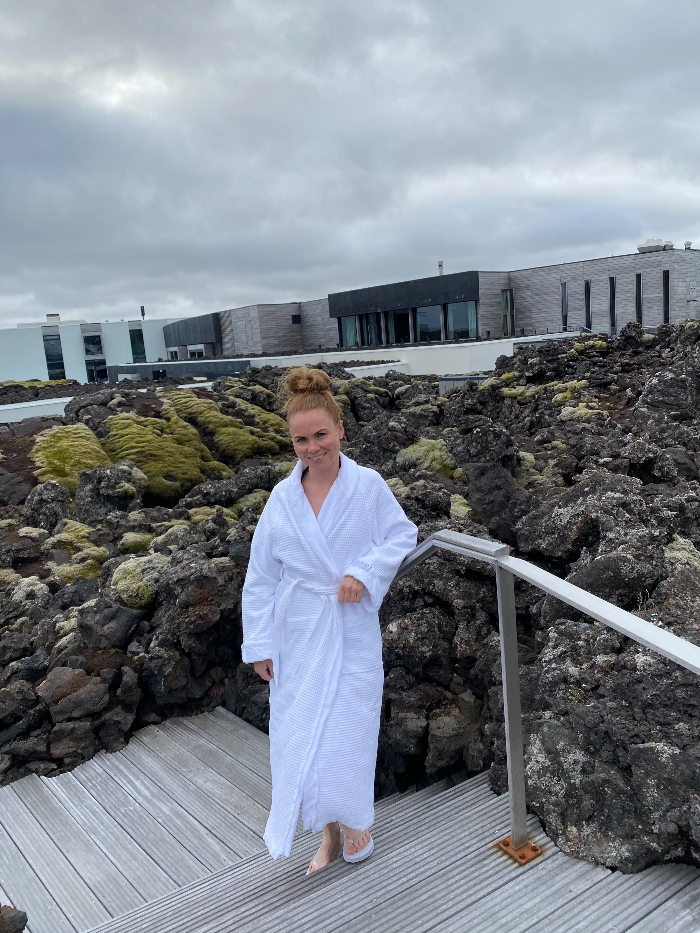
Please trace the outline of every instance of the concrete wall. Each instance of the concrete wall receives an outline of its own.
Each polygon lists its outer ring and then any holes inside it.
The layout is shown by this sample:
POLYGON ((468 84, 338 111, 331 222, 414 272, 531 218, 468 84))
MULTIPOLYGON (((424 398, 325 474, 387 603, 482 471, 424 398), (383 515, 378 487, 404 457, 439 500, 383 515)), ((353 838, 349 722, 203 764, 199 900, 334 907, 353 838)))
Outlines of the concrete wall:
POLYGON ((102 338, 102 344, 107 365, 126 364, 133 363, 133 358, 128 323, 127 321, 105 323, 101 324, 102 338))
POLYGON ((4 424, 21 422, 26 418, 63 416, 66 406, 74 397, 70 396, 8 405, 0 405, 0 423, 4 424))
POLYGON ((300 315, 299 301, 281 304, 257 304, 259 328, 262 349, 258 352, 269 353, 286 353, 302 351, 304 347, 302 332, 302 324, 292 324, 292 315, 300 315))
POLYGON ((48 373, 44 349, 42 332, 40 327, 5 329, 0 334, 0 381, 10 380, 21 381, 32 379, 48 380, 48 373))
POLYGON ((252 305, 241 308, 227 310, 220 313, 222 345, 222 351, 224 358, 235 355, 263 353, 258 316, 258 305, 252 305))
POLYGON ((154 362, 160 358, 165 359, 167 358, 166 348, 163 330, 165 326, 171 322, 168 320, 145 320, 142 322, 144 342, 147 361, 154 362))
MULTIPOLYGON (((372 365, 372 360, 393 359, 405 365, 399 370, 410 375, 434 374, 439 375, 462 374, 492 370, 499 355, 512 355, 514 346, 523 343, 539 342, 538 338, 509 338, 500 340, 478 341, 472 343, 423 346, 404 346, 400 348, 381 347, 370 349, 349 348, 343 351, 302 354, 291 356, 266 357, 251 359, 250 366, 257 369, 265 365, 285 367, 315 364, 321 362, 361 361, 365 365, 372 365)), ((571 339, 575 334, 553 335, 551 339, 571 339)), ((400 368, 389 364, 388 368, 400 368)))
POLYGON ((60 337, 66 378, 76 380, 81 383, 87 383, 87 372, 85 362, 84 344, 80 324, 68 324, 59 324, 58 330, 60 337))
POLYGON ((329 317, 329 303, 327 297, 298 303, 302 320, 303 347, 309 349, 320 346, 324 348, 335 348, 338 343, 338 330, 337 319, 329 317))

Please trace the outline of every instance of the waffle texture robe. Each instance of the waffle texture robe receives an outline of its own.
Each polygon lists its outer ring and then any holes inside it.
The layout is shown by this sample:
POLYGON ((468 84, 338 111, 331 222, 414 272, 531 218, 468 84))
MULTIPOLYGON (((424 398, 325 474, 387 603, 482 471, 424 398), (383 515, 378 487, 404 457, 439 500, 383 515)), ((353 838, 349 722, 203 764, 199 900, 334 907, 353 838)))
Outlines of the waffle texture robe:
POLYGON ((341 454, 341 469, 316 518, 301 483, 303 465, 299 461, 291 475, 274 488, 255 530, 243 593, 243 661, 250 663, 271 658, 275 676, 270 685, 270 749, 272 780, 272 807, 263 838, 273 858, 289 855, 301 805, 304 828, 319 832, 327 822, 337 821, 362 830, 374 822, 373 787, 383 682, 382 649, 378 610, 403 558, 416 545, 417 527, 409 521, 382 477, 341 454), (347 574, 361 581, 366 589, 359 603, 338 603, 338 587, 347 574))

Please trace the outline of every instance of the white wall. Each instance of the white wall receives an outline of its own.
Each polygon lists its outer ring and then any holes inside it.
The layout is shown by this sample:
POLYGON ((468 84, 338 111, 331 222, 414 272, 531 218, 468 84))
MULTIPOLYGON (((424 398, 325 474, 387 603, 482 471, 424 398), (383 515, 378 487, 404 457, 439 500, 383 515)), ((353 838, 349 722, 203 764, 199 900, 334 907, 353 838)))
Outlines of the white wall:
POLYGON ((133 360, 128 322, 122 321, 118 322, 101 323, 102 343, 107 365, 132 364, 133 360))
POLYGON ((48 380, 48 375, 41 328, 37 327, 28 328, 6 329, 0 330, 0 381, 11 380, 20 381, 32 379, 48 380))
MULTIPOLYGON (((371 365, 374 359, 393 359, 405 364, 399 370, 410 375, 434 375, 463 374, 492 370, 498 357, 502 355, 512 356, 515 344, 539 342, 544 338, 530 337, 475 342, 471 343, 423 346, 383 347, 368 349, 349 348, 343 351, 278 357, 251 358, 250 366, 256 368, 266 365, 286 367, 323 362, 330 363, 348 360, 361 361, 366 365, 371 365)), ((549 339, 570 339, 578 334, 571 332, 560 335, 549 335, 549 339)))
MULTIPOLYGON (((163 333, 163 327, 172 321, 168 320, 164 320, 144 320, 142 324, 146 359, 149 362, 156 362, 159 358, 168 359, 163 333)), ((118 362, 126 362, 122 360, 118 362)))
POLYGON ((80 324, 61 324, 58 329, 60 337, 66 378, 75 380, 81 383, 87 383, 87 376, 84 347, 80 324))
POLYGON ((63 416, 66 406, 74 397, 70 396, 45 400, 41 400, 10 405, 0 405, 0 423, 15 423, 31 417, 44 417, 63 416))

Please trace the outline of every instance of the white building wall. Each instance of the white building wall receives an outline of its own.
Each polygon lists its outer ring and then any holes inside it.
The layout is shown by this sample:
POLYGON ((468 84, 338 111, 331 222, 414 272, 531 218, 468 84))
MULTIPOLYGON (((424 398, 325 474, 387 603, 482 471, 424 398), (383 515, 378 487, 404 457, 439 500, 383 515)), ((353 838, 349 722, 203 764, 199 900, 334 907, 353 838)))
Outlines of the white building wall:
POLYGON ((63 356, 66 379, 73 379, 81 383, 87 383, 87 372, 85 362, 85 353, 80 324, 60 324, 58 328, 60 337, 63 356))
POLYGON ((167 355, 163 333, 163 327, 172 322, 169 320, 145 320, 142 322, 144 342, 146 357, 147 362, 155 362, 160 358, 166 360, 167 355))
POLYGON ((40 327, 8 329, 0 330, 0 381, 11 380, 20 381, 32 379, 48 380, 48 373, 44 349, 42 332, 40 327))
POLYGON ((133 362, 128 322, 127 321, 105 323, 101 324, 102 338, 102 344, 107 365, 129 364, 133 362))

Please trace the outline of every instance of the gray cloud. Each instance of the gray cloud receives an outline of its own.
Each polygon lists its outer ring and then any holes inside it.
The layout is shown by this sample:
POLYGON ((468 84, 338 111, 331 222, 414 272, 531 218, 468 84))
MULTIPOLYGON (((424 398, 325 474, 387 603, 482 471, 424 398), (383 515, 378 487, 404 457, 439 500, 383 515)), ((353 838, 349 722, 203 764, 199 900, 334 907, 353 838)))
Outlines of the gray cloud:
POLYGON ((317 297, 339 289, 432 274, 441 258, 447 270, 512 268, 631 251, 646 236, 700 240, 700 191, 696 180, 700 134, 695 95, 700 65, 696 51, 700 9, 686 1, 665 9, 649 2, 586 3, 437 0, 175 0, 90 0, 0 0, 0 321, 7 325, 59 310, 67 317, 109 319, 134 316, 142 303, 156 316, 199 313, 249 302, 317 297))

